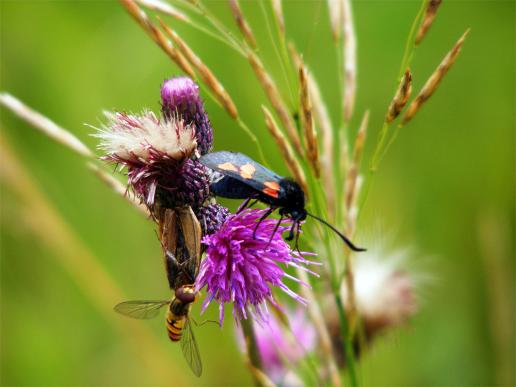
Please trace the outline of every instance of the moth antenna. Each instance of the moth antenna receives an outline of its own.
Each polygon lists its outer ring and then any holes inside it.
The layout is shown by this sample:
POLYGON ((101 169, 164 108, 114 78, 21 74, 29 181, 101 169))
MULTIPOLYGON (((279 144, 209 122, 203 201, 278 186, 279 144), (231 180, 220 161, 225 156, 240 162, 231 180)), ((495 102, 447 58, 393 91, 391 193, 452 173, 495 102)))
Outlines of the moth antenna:
POLYGON ((307 212, 307 215, 311 217, 330 228, 333 231, 341 238, 350 249, 357 252, 361 252, 366 251, 366 249, 355 246, 350 240, 329 223, 321 218, 317 216, 307 212))

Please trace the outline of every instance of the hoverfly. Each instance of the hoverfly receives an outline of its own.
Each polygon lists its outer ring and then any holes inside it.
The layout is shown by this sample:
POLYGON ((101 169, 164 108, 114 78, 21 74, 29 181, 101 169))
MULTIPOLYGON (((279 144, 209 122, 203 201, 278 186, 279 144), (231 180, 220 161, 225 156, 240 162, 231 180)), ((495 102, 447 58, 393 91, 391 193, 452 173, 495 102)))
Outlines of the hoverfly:
POLYGON ((277 209, 279 209, 280 219, 273 233, 274 234, 281 223, 282 219, 286 217, 292 219, 293 223, 287 240, 292 240, 296 235, 296 247, 301 222, 309 216, 325 225, 338 235, 352 251, 365 251, 365 249, 357 247, 345 236, 333 226, 324 220, 308 212, 305 208, 305 195, 298 183, 288 178, 280 176, 243 154, 234 152, 223 151, 206 154, 199 158, 200 163, 220 174, 211 182, 210 189, 216 196, 237 199, 247 199, 241 209, 245 208, 250 200, 254 199, 270 206, 260 219, 258 224, 273 213, 277 209))
POLYGON ((164 253, 166 270, 170 288, 175 292, 172 300, 149 301, 128 301, 117 304, 114 308, 116 312, 128 317, 139 319, 150 319, 157 316, 161 308, 168 305, 166 320, 167 333, 171 341, 176 342, 180 341, 183 354, 194 374, 199 377, 202 372, 202 364, 198 347, 192 328, 191 321, 189 317, 191 306, 198 299, 199 293, 195 291, 194 283, 199 270, 201 253, 201 227, 192 209, 188 206, 171 209, 165 209, 162 214, 160 225, 160 237, 164 253))

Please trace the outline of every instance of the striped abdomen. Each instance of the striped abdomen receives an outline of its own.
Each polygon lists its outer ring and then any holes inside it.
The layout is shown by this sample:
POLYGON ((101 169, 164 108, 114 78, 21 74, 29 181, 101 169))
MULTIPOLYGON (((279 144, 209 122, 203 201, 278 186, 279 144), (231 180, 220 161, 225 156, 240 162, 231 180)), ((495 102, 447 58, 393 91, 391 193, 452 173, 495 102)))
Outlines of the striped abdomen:
POLYGON ((166 318, 166 324, 169 337, 171 341, 176 342, 180 341, 182 337, 182 333, 183 329, 186 319, 185 315, 180 316, 173 314, 169 309, 166 318))

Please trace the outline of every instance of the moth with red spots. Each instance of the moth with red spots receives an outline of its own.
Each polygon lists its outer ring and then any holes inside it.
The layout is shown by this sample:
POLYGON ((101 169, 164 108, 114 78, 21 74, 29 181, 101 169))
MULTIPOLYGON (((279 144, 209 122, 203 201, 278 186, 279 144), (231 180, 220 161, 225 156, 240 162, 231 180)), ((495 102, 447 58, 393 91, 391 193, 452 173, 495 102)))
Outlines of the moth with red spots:
POLYGON ((201 163, 217 173, 209 187, 214 195, 226 198, 239 199, 246 199, 240 210, 246 208, 253 199, 269 205, 269 209, 264 214, 258 223, 257 228, 260 222, 272 214, 275 210, 279 208, 280 219, 273 233, 275 233, 283 218, 291 218, 293 222, 289 236, 285 239, 292 240, 296 235, 296 247, 301 222, 310 216, 328 227, 333 231, 354 251, 365 251, 365 249, 357 247, 333 226, 324 220, 308 212, 305 208, 305 195, 299 184, 292 179, 280 176, 243 154, 234 152, 223 151, 206 154, 198 159, 201 163))

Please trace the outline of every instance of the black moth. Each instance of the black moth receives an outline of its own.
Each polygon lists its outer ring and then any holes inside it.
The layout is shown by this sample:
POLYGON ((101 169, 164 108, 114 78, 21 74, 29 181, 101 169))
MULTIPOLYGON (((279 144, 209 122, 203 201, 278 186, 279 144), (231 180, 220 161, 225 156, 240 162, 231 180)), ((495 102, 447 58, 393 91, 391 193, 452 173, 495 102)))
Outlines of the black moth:
POLYGON ((365 249, 357 247, 333 226, 324 220, 306 211, 305 206, 305 195, 299 185, 293 180, 280 176, 243 154, 234 152, 222 151, 204 155, 198 160, 205 166, 221 174, 220 178, 214 179, 210 185, 211 192, 217 196, 235 199, 246 199, 241 209, 245 208, 253 199, 264 203, 270 206, 260 219, 258 224, 273 213, 277 209, 279 209, 280 219, 273 233, 274 234, 284 217, 291 218, 293 222, 289 236, 285 239, 292 240, 296 234, 296 247, 299 235, 300 223, 309 216, 324 224, 337 234, 353 251, 365 251, 365 249))

